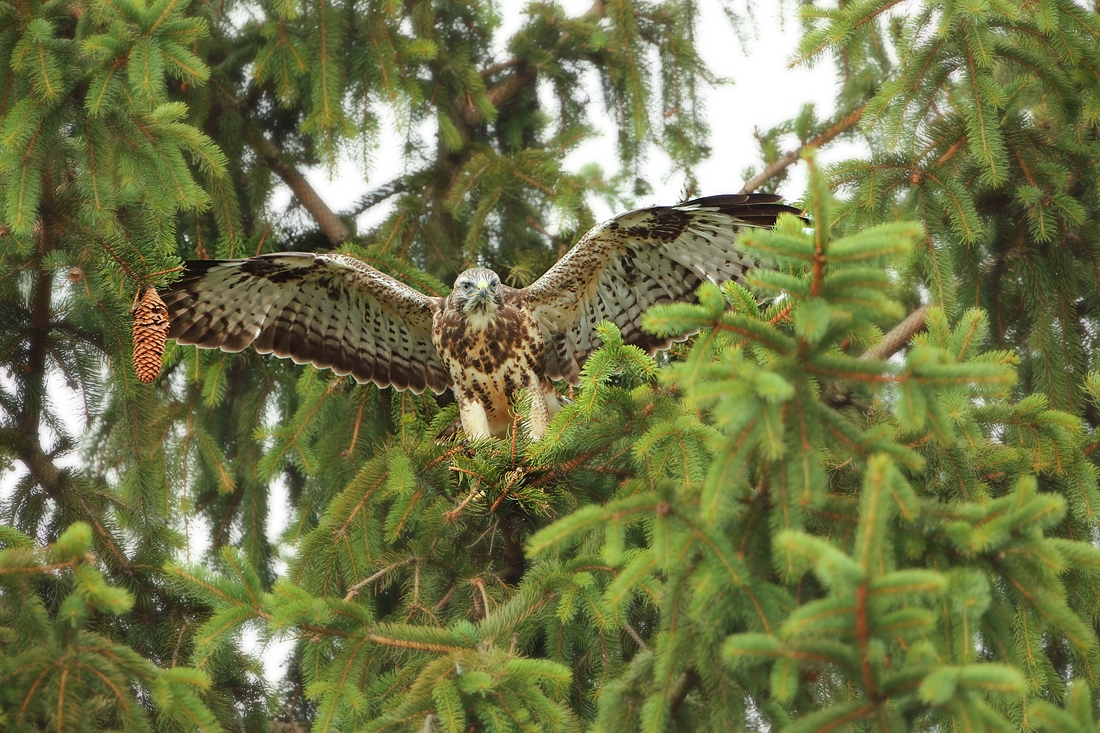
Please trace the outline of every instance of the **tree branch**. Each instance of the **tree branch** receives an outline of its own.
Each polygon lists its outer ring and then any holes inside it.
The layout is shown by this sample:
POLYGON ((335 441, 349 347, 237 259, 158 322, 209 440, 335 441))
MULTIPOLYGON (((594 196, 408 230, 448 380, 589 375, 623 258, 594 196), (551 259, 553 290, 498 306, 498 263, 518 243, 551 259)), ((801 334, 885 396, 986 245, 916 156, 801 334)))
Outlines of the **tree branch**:
POLYGON ((336 246, 351 238, 352 233, 344 222, 324 201, 300 171, 284 159, 282 152, 263 132, 250 127, 249 142, 255 151, 280 178, 286 183, 332 244, 336 246))
POLYGON ((351 208, 340 216, 354 218, 391 197, 408 191, 411 187, 411 181, 409 176, 401 176, 363 195, 351 208))
POLYGON ((51 315, 53 280, 53 271, 43 266, 44 260, 56 247, 58 232, 52 219, 55 193, 48 167, 42 184, 42 195, 38 224, 36 252, 31 262, 34 278, 30 296, 27 335, 28 343, 22 401, 15 422, 16 428, 0 429, 0 442, 12 448, 36 481, 51 498, 59 501, 65 484, 65 474, 53 462, 43 449, 38 437, 45 399, 45 382, 48 345, 53 326, 51 315))
MULTIPOLYGON (((513 72, 487 90, 486 95, 493 107, 498 109, 525 88, 535 83, 538 78, 537 70, 521 58, 515 58, 489 66, 479 72, 483 80, 501 71, 514 68, 513 72)), ((606 16, 606 8, 604 0, 595 0, 592 6, 578 18, 599 20, 606 16)), ((462 109, 463 120, 469 124, 475 124, 480 118, 480 114, 471 102, 462 109)))
POLYGON ((495 108, 499 109, 502 105, 518 94, 521 90, 533 84, 537 79, 536 69, 524 63, 520 63, 515 71, 506 76, 494 86, 487 90, 486 95, 495 108))
POLYGON ((410 557, 408 559, 388 565, 370 576, 356 583, 350 588, 345 596, 344 601, 349 602, 354 599, 361 589, 383 577, 394 569, 413 563, 417 561, 417 557, 410 557))
MULTIPOLYGON (((498 82, 486 90, 486 97, 493 107, 497 110, 527 87, 535 83, 538 77, 536 70, 520 59, 516 59, 503 65, 496 65, 505 67, 514 66, 515 70, 504 77, 498 82)), ((481 111, 476 107, 472 100, 468 100, 458 109, 463 124, 470 128, 479 124, 483 119, 481 111)))
POLYGON ((808 147, 818 147, 832 140, 840 134, 857 124, 866 108, 864 104, 838 121, 822 133, 794 150, 787 153, 765 168, 762 172, 745 183, 740 193, 744 194, 751 193, 768 181, 799 160, 803 151, 808 147))
POLYGON ((351 231, 324 201, 304 176, 293 164, 286 160, 281 149, 267 137, 265 133, 255 122, 250 115, 250 108, 235 97, 232 91, 212 79, 211 84, 219 92, 226 103, 241 115, 249 145, 288 186, 331 243, 335 247, 352 237, 351 231))
POLYGON ((479 74, 483 79, 505 70, 512 68, 520 64, 522 60, 518 58, 514 58, 507 61, 491 65, 480 71, 479 74))
POLYGON ((925 304, 916 309, 883 337, 879 343, 861 355, 860 359, 868 360, 875 359, 888 359, 907 345, 910 339, 925 327, 926 318, 929 305, 925 304))
POLYGON ((673 687, 673 691, 670 696, 671 700, 670 705, 671 716, 675 716, 691 691, 699 686, 702 681, 698 674, 693 668, 690 668, 680 675, 673 687))
POLYGON ((0 443, 13 451, 29 472, 34 481, 40 485, 48 496, 54 499, 60 498, 66 483, 66 474, 62 469, 58 468, 44 451, 36 437, 37 427, 33 433, 20 428, 0 428, 0 443))

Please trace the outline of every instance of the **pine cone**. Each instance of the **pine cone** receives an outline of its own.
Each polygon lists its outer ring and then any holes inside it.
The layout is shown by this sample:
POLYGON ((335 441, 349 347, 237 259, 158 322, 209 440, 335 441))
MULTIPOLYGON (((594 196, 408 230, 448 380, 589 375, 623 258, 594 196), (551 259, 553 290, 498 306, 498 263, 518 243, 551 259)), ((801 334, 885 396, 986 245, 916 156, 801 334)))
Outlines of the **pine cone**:
POLYGON ((133 366, 140 381, 147 384, 155 380, 160 371, 169 328, 169 321, 167 308, 155 289, 151 287, 147 287, 137 305, 132 312, 134 320, 132 329, 133 349, 133 366))

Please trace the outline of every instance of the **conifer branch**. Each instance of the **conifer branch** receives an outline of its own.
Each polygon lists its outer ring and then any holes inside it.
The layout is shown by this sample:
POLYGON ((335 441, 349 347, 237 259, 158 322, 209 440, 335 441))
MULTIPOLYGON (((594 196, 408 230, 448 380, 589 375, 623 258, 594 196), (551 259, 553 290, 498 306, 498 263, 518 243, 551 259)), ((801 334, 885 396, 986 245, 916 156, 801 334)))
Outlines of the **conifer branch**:
POLYGON ((461 651, 462 647, 452 645, 448 645, 404 639, 383 636, 374 632, 370 632, 366 636, 370 641, 376 644, 419 651, 428 651, 440 653, 450 653, 461 651))
POLYGON ((486 91, 486 96, 497 110, 524 89, 537 81, 537 71, 523 62, 516 65, 516 70, 486 91))
POLYGON ((350 588, 345 596, 344 601, 348 602, 354 599, 361 589, 369 585, 375 581, 383 577, 393 570, 417 561, 417 557, 411 557, 406 560, 391 564, 355 584, 350 588))
POLYGON ((14 448, 20 459, 49 497, 60 501, 65 486, 67 474, 55 465, 42 447, 38 437, 45 397, 45 381, 48 346, 53 326, 51 316, 53 280, 53 271, 44 265, 45 258, 57 247, 57 230, 51 218, 53 206, 52 179, 48 174, 42 184, 43 192, 38 225, 39 234, 35 255, 31 261, 34 277, 31 294, 28 328, 25 386, 17 419, 18 429, 2 431, 4 444, 14 448))
POLYGON ((31 575, 51 573, 58 570, 62 570, 76 567, 79 561, 75 560, 42 565, 37 565, 6 567, 0 567, 0 576, 13 575, 31 575))
POLYGON ((217 89, 226 103, 241 114, 246 129, 245 134, 248 143, 273 172, 283 180, 302 204, 334 247, 339 245, 351 238, 352 233, 345 223, 325 202, 300 171, 292 164, 286 160, 282 150, 269 138, 253 119, 247 106, 243 103, 227 88, 216 81, 212 81, 211 86, 217 89))
POLYGON ((866 108, 866 102, 839 120, 823 132, 797 148, 785 154, 768 166, 760 173, 745 183, 740 193, 744 194, 751 193, 771 179, 799 160, 804 150, 808 148, 816 148, 829 142, 858 123, 866 108))
MULTIPOLYGON (((51 316, 53 272, 44 265, 44 258, 54 251, 56 243, 56 233, 53 223, 49 220, 50 198, 47 192, 42 207, 43 215, 39 224, 41 231, 36 257, 32 261, 34 272, 34 281, 32 289, 29 319, 29 333, 26 368, 31 385, 25 390, 19 424, 28 436, 37 436, 44 396, 48 343, 52 329, 51 316)), ((49 187, 48 181, 43 187, 49 187)))
POLYGON ((672 715, 675 716, 691 691, 697 688, 703 682, 694 668, 690 668, 682 673, 675 683, 674 688, 675 692, 671 696, 670 710, 672 715))
POLYGON ((108 242, 102 241, 100 244, 131 279, 138 283, 142 282, 142 278, 137 275, 130 267, 124 258, 122 258, 108 242))
POLYGON ((883 360, 888 359, 907 345, 912 336, 923 330, 929 306, 925 304, 915 310, 889 332, 874 346, 861 355, 859 359, 870 360, 883 360))
POLYGON ((963 134, 936 162, 936 167, 942 166, 944 164, 958 152, 968 141, 968 136, 963 134))
MULTIPOLYGON (((494 109, 499 109, 522 91, 536 82, 539 77, 534 67, 521 60, 517 60, 514 66, 515 70, 510 73, 485 91, 485 97, 494 109)), ((473 99, 467 99, 460 109, 461 120, 467 128, 473 128, 482 122, 484 118, 483 112, 478 108, 473 99)), ((472 136, 468 133, 462 135, 463 140, 467 139, 472 136)))
MULTIPOLYGON (((515 70, 486 90, 486 97, 493 107, 498 110, 511 99, 538 80, 538 73, 535 67, 529 65, 525 59, 515 58, 486 67, 478 73, 486 79, 493 75, 509 69, 515 70)), ((462 111, 463 121, 470 125, 476 125, 482 117, 472 100, 468 100, 462 111)), ((606 16, 605 0, 597 0, 579 17, 598 20, 606 16)))
POLYGON ((363 210, 397 204, 371 239, 439 275, 480 259, 495 265, 548 256, 539 212, 551 206, 581 211, 588 192, 623 193, 623 183, 562 174, 553 156, 587 134, 582 72, 600 77, 626 169, 659 146, 689 178, 707 137, 695 103, 710 74, 699 61, 693 3, 596 2, 585 15, 564 16, 553 3, 532 3, 512 60, 494 59, 496 16, 480 5, 406 3, 349 17, 329 3, 258 8, 246 43, 224 24, 200 44, 202 13, 178 3, 142 32, 116 2, 74 27, 69 11, 34 2, 36 29, 8 29, 26 65, 12 65, 0 186, 13 246, 0 247, 0 360, 13 388, 0 390, 0 447, 28 467, 0 523, 0 627, 43 630, 0 643, 0 716, 31 728, 150 728, 168 698, 178 699, 173 724, 206 730, 264 731, 269 695, 235 644, 245 623, 296 634, 298 654, 281 689, 283 720, 315 716, 320 728, 503 729, 741 729, 761 720, 802 733, 909 721, 1008 730, 1024 711, 1002 695, 1034 697, 1026 713, 1040 732, 1073 711, 1082 730, 1096 726, 1088 684, 1065 680, 1095 676, 1100 553, 1093 545, 1100 495, 1095 408, 1080 409, 1079 386, 1100 405, 1100 375, 1084 372, 1099 341, 1086 305, 1097 300, 1090 232, 1098 216, 1088 172, 1100 146, 1088 133, 1100 101, 1093 86, 1100 22, 1071 3, 1051 3, 1043 28, 1005 3, 960 7, 955 24, 901 17, 889 32, 875 19, 896 0, 855 3, 808 19, 802 55, 833 49, 847 79, 874 93, 869 109, 812 123, 808 113, 774 130, 801 130, 794 150, 745 187, 772 187, 807 149, 867 128, 871 159, 838 163, 834 180, 852 191, 840 200, 811 165, 813 235, 793 221, 743 238, 763 257, 749 281, 790 295, 762 315, 756 295, 736 283, 648 314, 663 333, 703 332, 654 376, 608 335, 546 443, 529 445, 515 423, 511 442, 439 442, 443 402, 364 387, 329 400, 337 381, 254 357, 213 359, 175 351, 179 390, 139 389, 128 370, 106 382, 99 363, 124 360, 131 346, 119 326, 135 281, 148 284, 214 242, 237 241, 239 253, 268 251, 262 184, 244 196, 233 186, 284 180, 329 242, 342 242, 363 210), (333 213, 304 178, 311 158, 279 135, 293 129, 331 159, 340 141, 390 112, 439 116, 436 160, 367 193, 348 211, 333 213), (45 436, 61 417, 42 391, 44 368, 77 384, 96 429, 85 466, 70 468, 45 436), (849 338, 906 313, 891 296, 892 273, 905 261, 906 288, 929 287, 936 308, 905 373, 882 364, 919 329, 914 312, 858 360, 849 338), (243 545, 191 573, 163 569, 173 547, 172 506, 207 518, 220 545, 239 528, 243 545), (289 576, 275 585, 265 488, 282 475, 299 515, 289 576), (893 384, 885 402, 835 394, 856 382, 893 384), (539 82, 553 89, 560 121, 549 125, 533 94, 539 82), (987 320, 972 304, 992 307, 1000 352, 986 352, 987 320), (91 581, 104 564, 137 596, 91 581), (83 286, 54 301, 59 267, 83 286), (316 716, 295 711, 303 690, 317 691, 316 716), (158 58, 189 79, 163 82, 158 58), (206 714, 199 699, 215 684, 216 713, 206 714), (132 561, 117 532, 139 541, 132 561), (215 146, 236 162, 225 177, 215 146), (1020 383, 1006 390, 1018 357, 1020 383))
POLYGON ((487 78, 493 75, 517 66, 521 64, 522 60, 518 58, 514 58, 507 61, 494 64, 480 71, 479 73, 483 78, 487 78))
MULTIPOLYGON (((507 498, 514 487, 522 478, 526 476, 526 469, 521 466, 513 471, 509 480, 502 491, 500 496, 494 501, 490 508, 490 512, 495 512, 503 501, 507 498)), ((518 427, 514 429, 513 436, 518 432, 518 427)), ((515 439, 513 437, 513 452, 515 439)))
POLYGON ((413 185, 409 176, 401 176, 365 194, 349 209, 340 215, 346 218, 355 218, 387 199, 410 190, 413 185))
POLYGON ((595 451, 586 451, 556 466, 551 470, 530 482, 530 486, 540 487, 569 474, 590 459, 595 453, 595 451))
POLYGON ((860 665, 865 694, 871 698, 876 698, 877 694, 872 666, 870 660, 870 633, 868 617, 868 590, 867 583, 863 582, 856 587, 856 635, 860 656, 860 665))
POLYGON ((251 129, 249 137, 250 144, 256 152, 279 177, 285 182, 317 224, 333 246, 337 246, 350 239, 352 235, 351 231, 344 222, 325 202, 300 171, 286 160, 278 146, 259 130, 251 129))
POLYGON ((67 473, 57 466, 42 448, 40 443, 34 436, 37 432, 31 433, 19 428, 0 429, 0 443, 13 452, 24 465, 36 483, 40 485, 48 497, 56 499, 62 495, 67 481, 67 473))

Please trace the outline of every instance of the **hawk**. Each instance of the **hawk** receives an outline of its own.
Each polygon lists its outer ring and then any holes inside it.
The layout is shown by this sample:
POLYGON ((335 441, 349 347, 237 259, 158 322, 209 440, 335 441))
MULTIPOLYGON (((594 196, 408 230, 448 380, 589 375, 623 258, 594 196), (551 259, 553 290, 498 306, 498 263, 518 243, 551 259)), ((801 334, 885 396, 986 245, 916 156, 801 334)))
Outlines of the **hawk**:
POLYGON ((512 424, 512 397, 524 388, 532 394, 529 426, 533 439, 540 439, 560 405, 551 380, 577 384, 582 365, 599 343, 595 327, 604 320, 616 324, 624 341, 651 354, 691 334, 666 339, 640 330, 641 315, 652 305, 694 301, 696 288, 705 281, 740 280, 752 263, 733 246, 742 227, 771 227, 780 213, 801 214, 769 193, 713 196, 625 213, 592 229, 542 277, 525 289, 508 288, 494 271, 478 267, 459 274, 448 297, 429 297, 348 255, 295 252, 267 254, 245 259, 190 261, 183 276, 162 295, 170 316, 169 337, 180 343, 238 353, 247 347, 367 382, 415 392, 453 390, 467 438, 503 437, 512 424))

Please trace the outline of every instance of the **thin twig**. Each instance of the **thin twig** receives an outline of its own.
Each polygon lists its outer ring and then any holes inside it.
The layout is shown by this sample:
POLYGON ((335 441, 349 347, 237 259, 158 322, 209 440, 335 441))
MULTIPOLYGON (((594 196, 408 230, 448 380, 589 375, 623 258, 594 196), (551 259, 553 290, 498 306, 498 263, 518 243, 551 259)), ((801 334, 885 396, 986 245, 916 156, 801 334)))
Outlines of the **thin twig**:
POLYGON ((133 280, 141 282, 142 278, 136 274, 134 272, 128 265, 106 241, 101 241, 100 244, 133 280))
POLYGON ((768 323, 773 326, 785 321, 793 310, 793 306, 787 305, 776 314, 768 323))
POLYGON ((501 494, 490 507, 490 512, 495 512, 499 506, 508 495, 517 482, 526 476, 527 471, 522 465, 512 472, 512 476, 504 488, 501 494))
POLYGON ((161 275, 168 274, 176 272, 180 272, 185 269, 182 265, 177 267, 171 268, 147 274, 143 276, 143 280, 147 280, 161 275))
POLYGON ((841 119, 822 133, 794 150, 787 153, 765 168, 762 172, 745 183, 740 193, 744 194, 751 193, 768 181, 799 160, 802 153, 807 147, 818 147, 830 141, 845 131, 857 124, 865 109, 866 103, 841 119))
POLYGON ((344 599, 345 602, 352 600, 359 592, 364 587, 383 577, 394 569, 416 562, 416 557, 411 557, 406 560, 394 563, 382 569, 353 585, 348 591, 344 599))
POLYGON ((484 617, 488 616, 490 612, 489 603, 484 581, 479 577, 475 577, 470 582, 479 592, 484 610, 483 611, 484 617))
POLYGON ((448 590, 440 600, 433 608, 432 610, 437 612, 443 609, 452 598, 457 588, 457 587, 453 580, 448 590))
POLYGON ((936 166, 940 166, 945 163, 959 151, 968 140, 968 136, 964 135, 949 148, 936 162, 936 166))
MULTIPOLYGON (((466 498, 461 501, 454 509, 443 513, 443 518, 445 522, 452 522, 458 518, 462 513, 467 504, 477 496, 482 493, 481 487, 481 483, 489 483, 483 479, 476 482, 466 498)), ((452 465, 451 469, 461 472, 471 473, 452 465)))
POLYGON ((623 622, 622 627, 628 634, 638 645, 641 650, 648 650, 648 647, 646 643, 638 633, 629 623, 623 622))

